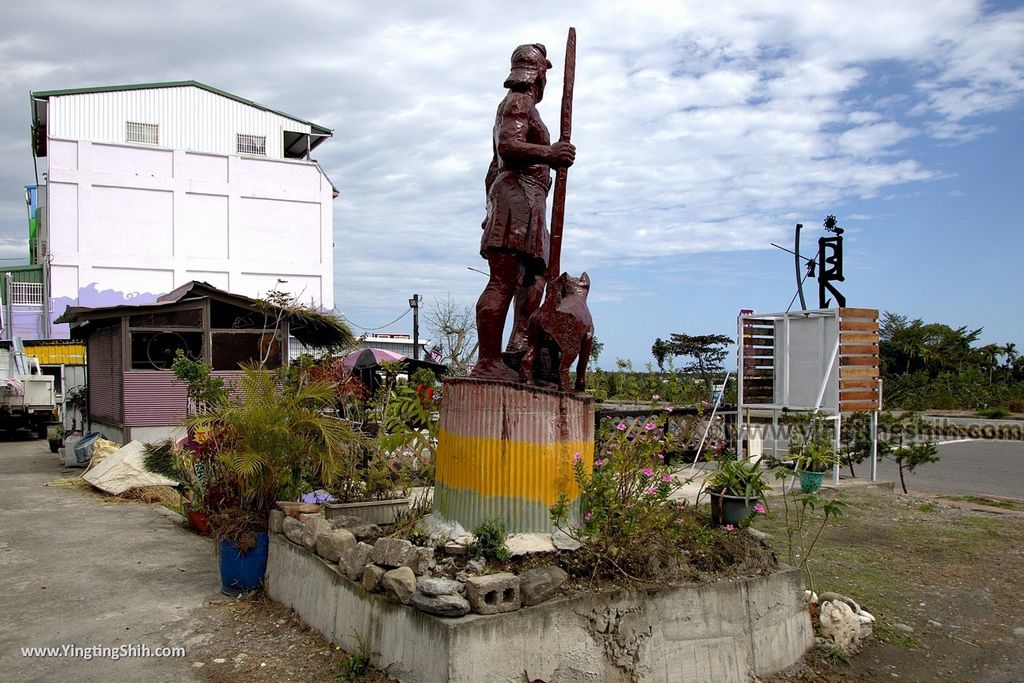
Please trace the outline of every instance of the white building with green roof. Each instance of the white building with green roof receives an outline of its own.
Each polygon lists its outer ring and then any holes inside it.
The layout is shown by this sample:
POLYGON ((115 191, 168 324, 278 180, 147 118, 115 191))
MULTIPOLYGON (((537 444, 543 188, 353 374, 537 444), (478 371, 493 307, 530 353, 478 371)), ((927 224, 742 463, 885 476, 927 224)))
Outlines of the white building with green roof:
MULTIPOLYGON (((43 296, 50 301, 50 322, 69 306, 108 306, 131 302, 147 303, 191 280, 201 280, 227 291, 258 298, 276 287, 326 309, 333 309, 333 199, 339 194, 311 154, 332 134, 332 130, 194 81, 32 92, 32 151, 37 160, 39 217, 33 258, 44 270, 43 296)), ((51 326, 40 337, 67 337, 66 326, 51 326)))

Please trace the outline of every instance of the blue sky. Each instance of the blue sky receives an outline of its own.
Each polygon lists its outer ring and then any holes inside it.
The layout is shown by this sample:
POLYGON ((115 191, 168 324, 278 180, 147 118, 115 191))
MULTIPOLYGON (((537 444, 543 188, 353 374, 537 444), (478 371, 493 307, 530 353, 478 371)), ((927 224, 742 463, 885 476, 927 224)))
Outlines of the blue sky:
MULTIPOLYGON (((578 163, 570 172, 563 268, 592 276, 591 307, 606 368, 622 357, 644 365, 654 339, 674 332, 734 334, 737 310, 784 311, 794 292, 791 257, 769 246, 772 241, 790 245, 794 223, 805 224, 805 249, 811 252, 825 214, 836 214, 846 230, 845 292, 849 305, 885 309, 957 326, 984 327, 983 342, 1024 342, 1019 282, 1024 134, 1024 8, 1018 3, 918 0, 582 3, 288 3, 105 3, 101 6, 45 1, 6 9, 0 51, 0 258, 21 256, 26 232, 21 186, 32 179, 27 93, 32 90, 168 80, 198 80, 335 129, 335 137, 319 149, 319 159, 343 194, 335 203, 336 302, 346 318, 373 327, 402 315, 412 292, 472 305, 486 279, 466 267, 487 269, 478 252, 491 127, 512 48, 523 42, 545 42, 556 68, 540 112, 555 130, 566 27, 576 26, 579 38, 574 127, 578 163)), ((408 316, 393 331, 412 331, 408 316)))

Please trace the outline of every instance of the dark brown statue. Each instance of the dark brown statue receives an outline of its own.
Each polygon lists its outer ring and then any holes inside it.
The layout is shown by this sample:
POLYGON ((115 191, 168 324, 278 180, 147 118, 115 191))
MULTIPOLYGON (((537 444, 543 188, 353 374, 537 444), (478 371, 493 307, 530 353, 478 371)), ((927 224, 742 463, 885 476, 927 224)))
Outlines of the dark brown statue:
POLYGON ((479 360, 471 375, 476 378, 516 381, 520 375, 503 361, 501 352, 504 324, 510 304, 515 301, 513 325, 506 352, 509 356, 520 356, 526 353, 530 317, 540 306, 550 254, 550 237, 546 224, 546 199, 551 183, 550 168, 568 168, 575 161, 575 147, 567 141, 551 142, 549 133, 536 108, 544 94, 547 70, 551 68, 543 44, 520 45, 512 54, 510 74, 503 85, 510 90, 498 107, 493 132, 493 157, 486 176, 487 214, 483 226, 481 254, 489 263, 490 279, 476 306, 479 343, 479 360))
POLYGON ((564 273, 549 283, 543 305, 530 317, 528 329, 528 350, 523 358, 519 377, 523 382, 552 386, 568 392, 571 386, 568 370, 578 358, 574 389, 580 392, 585 390, 586 365, 590 358, 594 339, 594 329, 590 312, 587 305, 590 282, 588 274, 584 272, 578 279, 564 273))

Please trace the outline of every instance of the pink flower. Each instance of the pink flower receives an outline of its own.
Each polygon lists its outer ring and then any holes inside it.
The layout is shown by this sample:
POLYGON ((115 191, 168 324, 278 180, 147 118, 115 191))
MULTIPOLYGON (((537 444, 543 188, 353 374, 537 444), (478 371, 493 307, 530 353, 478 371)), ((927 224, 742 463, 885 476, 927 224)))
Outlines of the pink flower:
POLYGON ((587 521, 591 520, 593 515, 592 516, 592 512, 587 512, 584 516, 584 520, 587 521))
POLYGON ((661 481, 665 483, 671 483, 673 480, 672 476, 668 474, 666 474, 662 477, 661 481))
POLYGON ((624 431, 627 429, 627 425, 623 422, 621 422, 616 425, 616 429, 620 431, 624 431))
POLYGON ((767 511, 762 503, 757 503, 754 507, 755 512, 763 514, 767 511))
POLYGON ((732 531, 735 529, 734 525, 730 524, 728 524, 725 526, 725 530, 728 531, 732 531))
POLYGON ((649 422, 645 424, 644 429, 647 431, 651 431, 657 428, 657 424, 650 422, 649 422))
POLYGON ((675 520, 676 524, 684 524, 685 522, 686 521, 682 518, 679 518, 675 520))
POLYGON ((658 401, 661 399, 660 395, 656 394, 655 393, 652 397, 653 402, 654 401, 658 401))
POLYGON ((658 493, 657 487, 652 486, 647 489, 646 492, 649 495, 654 495, 658 493))
POLYGON ((611 452, 613 451, 609 449, 607 450, 606 451, 606 455, 610 456, 614 453, 611 452))
POLYGON ((575 463, 579 463, 582 459, 581 453, 577 452, 573 454, 573 462, 575 463))
POLYGON ((601 467, 605 464, 603 459, 598 459, 594 461, 594 466, 597 467, 601 467))
POLYGON ((684 503, 679 503, 681 504, 677 504, 676 508, 679 510, 683 510, 686 508, 686 504, 684 503))
POLYGON ((641 470, 642 475, 645 477, 651 477, 655 474, 654 473, 653 469, 649 467, 646 467, 641 470))

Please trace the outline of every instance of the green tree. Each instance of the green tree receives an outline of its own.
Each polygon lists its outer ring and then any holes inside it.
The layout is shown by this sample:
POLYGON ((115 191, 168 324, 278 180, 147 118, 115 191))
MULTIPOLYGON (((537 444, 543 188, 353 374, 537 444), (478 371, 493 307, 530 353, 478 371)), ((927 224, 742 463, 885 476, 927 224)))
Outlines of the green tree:
POLYGON ((734 342, 730 337, 720 334, 692 335, 673 333, 668 341, 658 338, 652 347, 652 351, 661 368, 667 355, 678 356, 691 359, 682 369, 698 375, 704 383, 708 394, 712 391, 714 377, 724 371, 723 362, 729 352, 727 346, 734 342))

